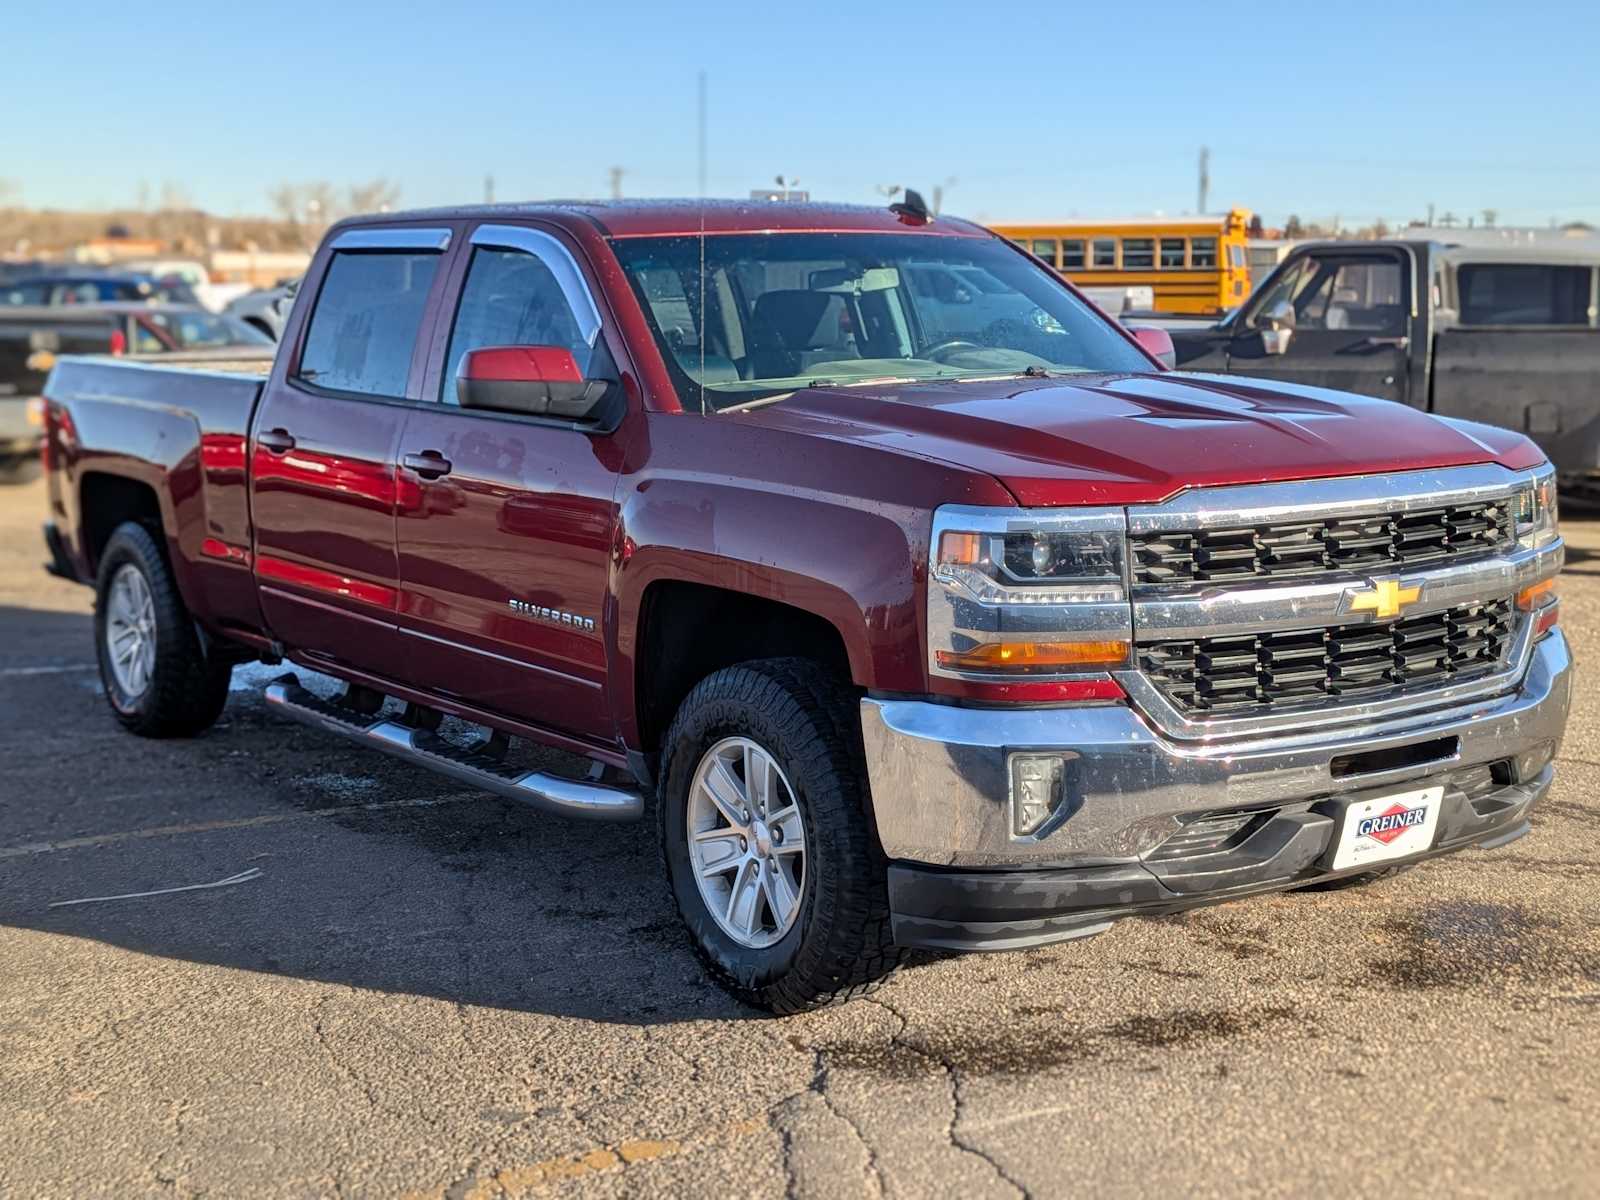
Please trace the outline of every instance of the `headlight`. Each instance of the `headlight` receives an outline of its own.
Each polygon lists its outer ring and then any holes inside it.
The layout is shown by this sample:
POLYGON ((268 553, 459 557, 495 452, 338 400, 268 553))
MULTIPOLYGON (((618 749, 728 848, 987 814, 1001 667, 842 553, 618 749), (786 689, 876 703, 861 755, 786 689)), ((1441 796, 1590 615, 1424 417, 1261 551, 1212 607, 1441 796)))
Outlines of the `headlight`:
POLYGON ((1123 534, 1104 532, 1062 532, 1045 528, 994 533, 960 530, 942 532, 935 565, 936 577, 983 604, 1044 604, 1121 602, 1124 598, 1122 560, 1123 534))
POLYGON ((1516 534, 1520 548, 1536 549, 1555 541, 1558 536, 1558 495, 1556 478, 1553 469, 1547 468, 1534 475, 1530 485, 1516 493, 1515 502, 1516 534))
POLYGON ((935 514, 928 597, 930 668, 934 676, 991 682, 1016 677, 1063 679, 1126 665, 1130 655, 1131 617, 1125 579, 1125 518, 1122 509, 1005 510, 946 505, 935 514))

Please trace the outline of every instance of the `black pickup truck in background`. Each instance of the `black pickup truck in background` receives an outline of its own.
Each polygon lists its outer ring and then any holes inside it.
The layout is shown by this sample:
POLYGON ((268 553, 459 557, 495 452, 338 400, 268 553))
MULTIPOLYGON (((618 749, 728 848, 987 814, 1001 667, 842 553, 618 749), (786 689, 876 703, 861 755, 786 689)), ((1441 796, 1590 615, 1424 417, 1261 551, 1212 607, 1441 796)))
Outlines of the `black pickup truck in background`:
POLYGON ((1568 491, 1600 500, 1600 316, 1596 316, 1600 254, 1562 249, 1451 246, 1432 241, 1314 242, 1296 249, 1238 310, 1212 328, 1171 329, 1179 369, 1249 375, 1370 395, 1435 413, 1512 428, 1531 437, 1555 464, 1568 491))

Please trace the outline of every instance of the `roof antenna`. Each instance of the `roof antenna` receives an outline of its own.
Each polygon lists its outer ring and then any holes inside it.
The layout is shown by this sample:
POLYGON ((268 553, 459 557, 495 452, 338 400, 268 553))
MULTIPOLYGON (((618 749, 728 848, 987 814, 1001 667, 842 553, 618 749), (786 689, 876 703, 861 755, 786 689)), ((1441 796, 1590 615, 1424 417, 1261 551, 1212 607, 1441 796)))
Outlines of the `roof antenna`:
POLYGON ((904 194, 904 200, 889 204, 889 210, 894 213, 904 222, 910 224, 930 224, 933 220, 933 215, 921 194, 914 189, 906 188, 904 194))

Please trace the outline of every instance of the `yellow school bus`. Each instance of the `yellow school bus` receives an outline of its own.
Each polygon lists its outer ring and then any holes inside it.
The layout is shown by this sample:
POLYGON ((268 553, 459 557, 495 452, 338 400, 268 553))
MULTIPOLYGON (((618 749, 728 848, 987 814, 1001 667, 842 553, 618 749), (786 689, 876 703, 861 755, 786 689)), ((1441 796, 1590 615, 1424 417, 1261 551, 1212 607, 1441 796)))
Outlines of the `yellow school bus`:
POLYGON ((1156 311, 1214 315, 1241 303, 1251 289, 1246 237, 1252 214, 1237 207, 1221 215, 990 225, 991 230, 1017 243, 1081 287, 1096 289, 1145 285, 1151 287, 1156 311))

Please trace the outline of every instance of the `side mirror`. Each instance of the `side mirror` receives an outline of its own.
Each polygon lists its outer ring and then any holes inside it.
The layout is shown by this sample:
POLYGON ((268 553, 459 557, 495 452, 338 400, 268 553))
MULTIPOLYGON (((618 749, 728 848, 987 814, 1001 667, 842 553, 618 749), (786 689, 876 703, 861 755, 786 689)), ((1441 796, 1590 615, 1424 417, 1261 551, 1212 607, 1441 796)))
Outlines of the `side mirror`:
POLYGON ((1150 326, 1130 326, 1129 330, 1142 348, 1161 363, 1165 369, 1174 369, 1176 365, 1176 357, 1174 344, 1169 332, 1162 328, 1150 326))
POLYGON ((1296 323, 1296 315, 1292 304, 1285 300, 1276 302, 1259 315, 1258 320, 1263 327, 1271 330, 1292 329, 1296 323))
POLYGON ((1260 313, 1255 319, 1261 328, 1263 352, 1270 356, 1280 356, 1288 351, 1293 335, 1296 319, 1294 308, 1288 301, 1279 301, 1260 313))
POLYGON ((605 397, 610 385, 606 380, 585 380, 571 351, 561 346, 500 346, 471 349, 463 358, 457 373, 457 399, 463 408, 582 420, 589 418, 605 397))

